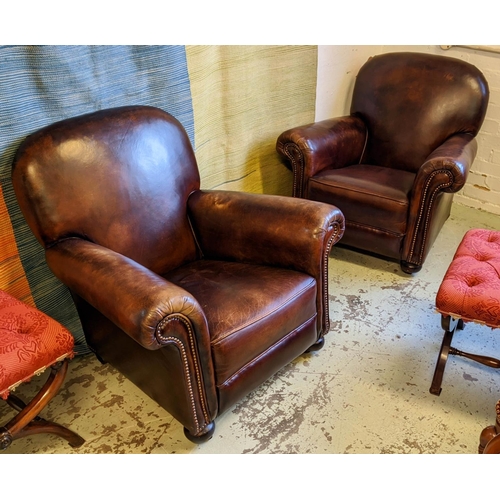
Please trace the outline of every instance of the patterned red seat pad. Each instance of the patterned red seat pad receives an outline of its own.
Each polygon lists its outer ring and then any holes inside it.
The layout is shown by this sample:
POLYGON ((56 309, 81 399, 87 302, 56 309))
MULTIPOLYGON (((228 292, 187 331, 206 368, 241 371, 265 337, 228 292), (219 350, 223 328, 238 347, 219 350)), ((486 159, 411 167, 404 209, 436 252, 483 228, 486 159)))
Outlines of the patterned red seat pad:
POLYGON ((444 277, 436 297, 436 309, 443 315, 483 324, 495 328, 500 327, 500 231, 481 229, 471 229, 464 236, 444 277))
POLYGON ((40 311, 18 300, 0 289, 0 397, 6 399, 10 391, 23 382, 27 381, 35 374, 39 374, 46 368, 58 361, 67 357, 73 357, 74 339, 70 332, 56 321, 40 311))

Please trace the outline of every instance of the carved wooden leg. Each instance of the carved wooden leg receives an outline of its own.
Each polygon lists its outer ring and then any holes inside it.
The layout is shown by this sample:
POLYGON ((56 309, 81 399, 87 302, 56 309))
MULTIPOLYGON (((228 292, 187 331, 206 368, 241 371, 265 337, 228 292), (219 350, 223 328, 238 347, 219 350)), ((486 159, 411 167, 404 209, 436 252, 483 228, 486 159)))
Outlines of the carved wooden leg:
POLYGON ((440 395, 441 391, 441 384, 446 363, 449 355, 454 355, 464 357, 495 369, 500 369, 500 360, 490 356, 479 355, 462 351, 451 346, 451 342, 453 335, 456 330, 463 330, 465 322, 461 319, 454 319, 449 316, 442 315, 442 327, 445 331, 444 337, 435 370, 430 392, 436 395, 440 395))
POLYGON ((441 392, 441 385, 446 364, 450 350, 451 343, 455 329, 463 329, 463 321, 451 318, 452 317, 442 315, 441 322, 442 327, 445 331, 441 347, 437 361, 432 382, 430 389, 430 393, 439 396, 441 392))
POLYGON ((47 421, 40 417, 38 415, 58 392, 64 380, 68 367, 68 359, 65 360, 51 367, 51 372, 47 380, 36 396, 27 405, 18 397, 11 394, 8 398, 7 401, 10 406, 19 411, 5 426, 0 429, 0 449, 4 449, 8 447, 14 439, 24 437, 32 434, 45 433, 49 433, 57 435, 67 440, 72 447, 79 447, 85 442, 83 438, 74 432, 58 424, 47 421))

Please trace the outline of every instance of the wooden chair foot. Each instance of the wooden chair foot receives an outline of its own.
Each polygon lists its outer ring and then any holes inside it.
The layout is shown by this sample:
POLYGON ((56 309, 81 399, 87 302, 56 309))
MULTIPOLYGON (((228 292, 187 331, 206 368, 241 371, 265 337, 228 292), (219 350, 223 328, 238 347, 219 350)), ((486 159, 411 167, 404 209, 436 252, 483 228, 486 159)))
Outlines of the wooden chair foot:
POLYGON ((54 434, 66 440, 71 447, 77 448, 84 444, 85 440, 81 436, 67 428, 59 424, 58 424, 38 417, 28 424, 16 434, 15 439, 17 439, 31 435, 43 433, 54 434))
POLYGON ((7 403, 19 413, 0 429, 0 449, 5 449, 11 444, 13 440, 33 434, 44 433, 49 433, 57 435, 65 439, 73 447, 81 446, 85 441, 81 436, 61 425, 45 420, 38 415, 42 411, 58 392, 65 378, 68 368, 68 358, 52 366, 50 374, 46 382, 34 398, 27 404, 15 395, 10 394, 7 399, 7 403))
POLYGON ((484 453, 484 450, 486 446, 497 434, 496 428, 493 424, 483 429, 480 436, 480 442, 478 448, 478 453, 480 454, 484 453))
POLYGON ((309 347, 305 352, 306 353, 317 351, 323 348, 325 343, 324 337, 321 337, 318 341, 309 347))
POLYGON ((500 399, 496 405, 496 420, 495 425, 488 426, 481 432, 480 439, 480 443, 477 451, 481 454, 500 454, 500 399))
POLYGON ((401 270, 406 274, 414 274, 418 272, 422 269, 422 265, 419 265, 411 263, 404 261, 403 260, 400 264, 401 270))
POLYGON ((187 438, 192 442, 196 444, 201 444, 208 441, 212 438, 215 431, 215 423, 211 421, 205 428, 205 432, 200 435, 193 435, 188 429, 184 428, 184 433, 187 438))
POLYGON ((446 363, 449 355, 459 356, 470 359, 491 368, 500 369, 500 360, 490 356, 479 355, 462 351, 451 346, 451 342, 455 331, 464 329, 464 322, 461 318, 457 319, 442 315, 442 326, 445 332, 441 348, 435 370, 433 379, 430 390, 431 393, 439 396, 441 392, 441 384, 446 363))
POLYGON ((490 440, 487 444, 484 449, 483 454, 500 454, 500 434, 498 434, 490 440))
POLYGON ((446 329, 443 339, 440 351, 438 357, 431 386, 430 389, 430 393, 434 395, 439 396, 442 390, 441 386, 445 368, 447 360, 449 355, 451 343, 455 329, 454 326, 451 331, 446 329))

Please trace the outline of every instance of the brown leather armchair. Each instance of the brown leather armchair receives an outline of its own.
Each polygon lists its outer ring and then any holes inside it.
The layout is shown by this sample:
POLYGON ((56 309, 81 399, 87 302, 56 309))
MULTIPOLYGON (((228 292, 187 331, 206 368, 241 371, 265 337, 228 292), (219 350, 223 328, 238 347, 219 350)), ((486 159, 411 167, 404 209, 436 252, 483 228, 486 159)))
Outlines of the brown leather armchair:
POLYGON ((483 75, 476 67, 460 59, 420 53, 388 53, 370 58, 359 71, 355 83, 349 116, 334 118, 287 130, 277 139, 277 150, 293 173, 293 196, 331 203, 340 208, 346 218, 346 230, 341 244, 399 261, 403 271, 410 274, 420 270, 431 247, 450 213, 453 195, 463 187, 477 150, 476 136, 484 119, 489 96, 488 85, 483 75))
POLYGON ((286 197, 235 192, 201 190, 198 168, 188 136, 179 122, 168 113, 153 107, 134 106, 104 110, 55 123, 27 137, 18 150, 13 165, 13 186, 26 221, 45 250, 47 263, 56 276, 68 286, 74 298, 88 344, 102 361, 110 363, 182 423, 187 437, 194 442, 201 442, 213 436, 215 418, 299 355, 322 346, 323 335, 329 331, 328 304, 328 251, 343 235, 344 219, 341 211, 331 205, 286 197))

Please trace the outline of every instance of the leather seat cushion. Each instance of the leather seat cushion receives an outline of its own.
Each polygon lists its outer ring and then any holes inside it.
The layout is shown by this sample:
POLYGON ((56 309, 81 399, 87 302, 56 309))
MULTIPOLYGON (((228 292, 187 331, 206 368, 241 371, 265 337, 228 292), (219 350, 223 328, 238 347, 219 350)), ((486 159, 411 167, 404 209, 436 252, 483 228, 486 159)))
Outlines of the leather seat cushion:
POLYGON ((309 180, 308 189, 308 198, 334 204, 342 211, 348 223, 371 227, 376 229, 398 234, 405 234, 409 207, 409 196, 416 175, 410 172, 372 165, 353 165, 344 168, 321 171, 309 180))
POLYGON ((436 307, 439 312, 444 315, 484 324, 493 328, 500 328, 500 231, 481 229, 472 229, 467 232, 461 242, 439 288, 436 298, 436 307))
POLYGON ((316 316, 316 281, 309 275, 286 269, 240 263, 208 260, 198 260, 165 274, 165 278, 190 292, 198 301, 205 313, 210 333, 217 385, 221 386, 225 381, 269 349, 286 335, 316 316))
POLYGON ((6 400, 10 391, 23 382, 29 381, 34 375, 42 373, 45 369, 58 361, 68 357, 73 357, 74 339, 70 332, 56 321, 38 310, 0 290, 0 397, 6 400))

